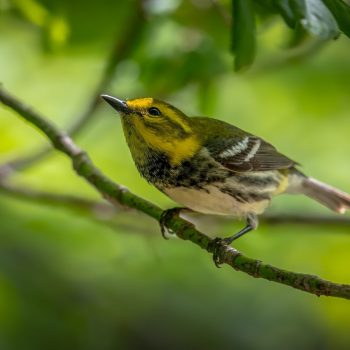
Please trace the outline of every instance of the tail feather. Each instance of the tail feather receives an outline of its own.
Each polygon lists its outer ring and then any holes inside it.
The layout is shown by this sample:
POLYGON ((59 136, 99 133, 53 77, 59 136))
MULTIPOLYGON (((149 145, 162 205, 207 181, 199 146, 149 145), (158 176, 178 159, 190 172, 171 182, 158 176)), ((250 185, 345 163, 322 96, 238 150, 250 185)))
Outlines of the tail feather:
POLYGON ((350 195, 335 188, 310 177, 305 177, 301 184, 302 188, 302 192, 309 197, 317 201, 323 205, 336 212, 343 214, 348 210, 350 210, 350 195))

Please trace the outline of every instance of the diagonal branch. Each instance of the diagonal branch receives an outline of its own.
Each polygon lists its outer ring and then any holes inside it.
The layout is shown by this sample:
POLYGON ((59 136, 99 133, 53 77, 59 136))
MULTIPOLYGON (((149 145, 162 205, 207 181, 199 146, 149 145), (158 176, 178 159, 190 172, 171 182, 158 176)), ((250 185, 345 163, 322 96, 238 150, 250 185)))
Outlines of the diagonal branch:
POLYGON ((262 278, 289 286, 318 296, 322 295, 350 299, 350 285, 334 283, 312 275, 293 272, 268 265, 258 260, 247 257, 232 247, 225 245, 215 246, 214 241, 196 229, 193 224, 180 218, 176 215, 166 215, 162 217, 163 211, 156 205, 137 196, 124 187, 113 182, 103 174, 94 165, 86 153, 79 148, 66 134, 45 118, 0 87, 0 102, 16 111, 21 117, 35 126, 48 137, 55 148, 69 157, 76 172, 90 183, 106 199, 113 203, 117 202, 121 204, 137 210, 153 218, 160 223, 161 219, 165 226, 183 240, 188 240, 210 253, 216 253, 221 263, 225 263, 238 270, 257 278, 262 278))
MULTIPOLYGON (((125 32, 121 37, 118 33, 115 46, 112 50, 109 58, 106 63, 104 70, 96 86, 89 103, 79 116, 73 122, 67 129, 67 132, 71 137, 76 136, 88 125, 101 102, 99 97, 100 93, 108 87, 114 77, 114 73, 117 66, 120 62, 128 56, 137 45, 138 41, 143 33, 142 29, 146 22, 146 17, 143 11, 143 0, 138 0, 135 6, 135 10, 125 25, 125 32)), ((20 171, 33 165, 43 159, 52 151, 51 147, 46 145, 30 154, 25 155, 10 161, 0 167, 0 178, 9 175, 14 171, 20 171)))

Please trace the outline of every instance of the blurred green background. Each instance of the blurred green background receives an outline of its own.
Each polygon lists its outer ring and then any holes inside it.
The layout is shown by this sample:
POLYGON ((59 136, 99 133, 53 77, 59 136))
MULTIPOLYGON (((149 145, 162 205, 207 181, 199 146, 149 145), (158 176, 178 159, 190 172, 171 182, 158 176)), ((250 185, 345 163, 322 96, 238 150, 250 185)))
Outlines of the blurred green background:
MULTIPOLYGON (((350 41, 343 34, 337 41, 321 42, 306 35, 297 37, 277 16, 263 14, 259 17, 257 58, 251 69, 241 73, 234 73, 230 47, 229 1, 190 0, 144 1, 142 10, 137 1, 0 0, 0 81, 12 92, 64 128, 71 124, 92 99, 112 48, 121 43, 121 55, 115 62, 111 83, 100 93, 109 93, 122 98, 149 96, 165 99, 191 115, 209 115, 235 124, 270 141, 282 152, 302 163, 304 172, 350 192, 350 149, 350 41)), ((214 266, 210 256, 193 245, 176 239, 162 240, 157 224, 145 216, 128 211, 119 211, 114 214, 31 201, 0 192, 0 349, 161 349, 165 348, 218 349, 348 349, 350 345, 350 301, 331 298, 321 298, 234 271, 226 266, 219 270, 214 266)), ((247 255, 286 269, 315 274, 336 282, 350 283, 350 225, 265 225, 234 244, 247 255)), ((131 160, 117 115, 107 106, 100 104, 86 127, 75 139, 90 155, 103 172, 136 193, 166 208, 175 205, 140 178, 131 160)), ((43 161, 12 176, 12 183, 29 189, 75 195, 98 200, 98 194, 71 170, 70 161, 55 152, 43 161)), ((19 119, 9 110, 0 107, 0 162, 4 163, 35 150, 46 142, 46 138, 19 119)), ((273 203, 268 213, 295 213, 329 215, 328 211, 306 198, 281 195, 273 203)), ((240 223, 212 220, 204 225, 208 232, 232 233, 240 227, 240 223)))

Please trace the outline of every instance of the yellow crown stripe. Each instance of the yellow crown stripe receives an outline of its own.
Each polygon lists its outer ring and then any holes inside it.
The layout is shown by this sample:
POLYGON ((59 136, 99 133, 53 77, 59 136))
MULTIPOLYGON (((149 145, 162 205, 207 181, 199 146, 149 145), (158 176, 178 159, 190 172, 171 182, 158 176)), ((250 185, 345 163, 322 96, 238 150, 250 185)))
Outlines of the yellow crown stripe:
POLYGON ((137 99, 134 99, 125 101, 130 109, 140 110, 141 109, 146 109, 150 108, 153 104, 154 103, 154 99, 152 98, 141 98, 137 99))

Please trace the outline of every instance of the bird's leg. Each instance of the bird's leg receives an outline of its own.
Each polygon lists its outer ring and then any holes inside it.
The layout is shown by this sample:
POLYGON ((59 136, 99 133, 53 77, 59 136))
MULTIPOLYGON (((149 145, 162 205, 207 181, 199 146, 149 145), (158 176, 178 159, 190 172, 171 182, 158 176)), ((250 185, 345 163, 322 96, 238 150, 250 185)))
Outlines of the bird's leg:
POLYGON ((258 226, 258 217, 254 214, 248 214, 247 217, 246 226, 241 230, 235 234, 229 237, 225 238, 215 238, 213 242, 214 247, 213 252, 213 260, 216 266, 219 267, 220 263, 221 263, 220 258, 218 255, 218 248, 223 245, 229 245, 235 240, 239 238, 245 234, 251 231, 256 229, 258 226))
POLYGON ((241 230, 232 236, 222 239, 222 240, 225 244, 229 245, 235 240, 239 238, 245 234, 251 231, 256 229, 258 226, 258 218, 256 215, 252 214, 248 214, 246 224, 246 226, 241 230))
POLYGON ((179 216, 181 211, 186 210, 186 211, 191 209, 179 207, 175 207, 170 209, 164 210, 159 221, 160 226, 161 230, 161 233, 164 239, 168 239, 168 237, 166 235, 166 231, 171 234, 174 233, 166 227, 166 222, 173 217, 178 216, 179 216))

